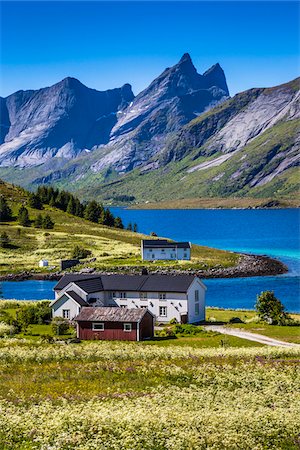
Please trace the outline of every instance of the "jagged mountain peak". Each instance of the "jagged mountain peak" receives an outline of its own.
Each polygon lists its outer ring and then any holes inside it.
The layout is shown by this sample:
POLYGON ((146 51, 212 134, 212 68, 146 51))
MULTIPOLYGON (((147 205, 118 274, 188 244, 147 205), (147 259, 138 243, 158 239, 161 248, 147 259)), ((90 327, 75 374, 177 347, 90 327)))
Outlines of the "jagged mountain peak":
POLYGON ((207 86, 210 87, 215 86, 225 91, 228 96, 229 92, 227 84, 225 75, 223 70, 219 63, 216 63, 207 70, 203 75, 207 83, 207 86))

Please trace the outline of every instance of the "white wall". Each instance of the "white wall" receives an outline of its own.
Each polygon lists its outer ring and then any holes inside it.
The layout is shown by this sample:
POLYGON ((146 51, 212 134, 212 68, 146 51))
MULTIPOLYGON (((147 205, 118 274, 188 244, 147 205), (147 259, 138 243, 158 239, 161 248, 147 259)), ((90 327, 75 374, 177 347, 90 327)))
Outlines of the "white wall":
POLYGON ((185 249, 181 248, 162 248, 164 247, 158 248, 151 248, 153 249, 146 248, 142 249, 142 259, 145 260, 190 260, 191 256, 191 253, 190 248, 185 249))
POLYGON ((70 310, 70 320, 73 320, 74 317, 79 314, 80 310, 80 306, 72 299, 71 299, 66 295, 65 295, 53 305, 52 309, 52 313, 53 317, 63 317, 63 310, 70 310))
POLYGON ((88 294, 77 286, 74 282, 71 282, 61 290, 59 291, 55 291, 55 299, 56 299, 62 295, 64 293, 68 291, 73 291, 77 293, 82 299, 86 301, 88 297, 88 294))
POLYGON ((188 322, 193 323, 205 320, 205 298, 206 288, 201 281, 197 277, 195 279, 188 289, 188 322), (199 316, 195 312, 195 291, 198 290, 199 294, 199 316))

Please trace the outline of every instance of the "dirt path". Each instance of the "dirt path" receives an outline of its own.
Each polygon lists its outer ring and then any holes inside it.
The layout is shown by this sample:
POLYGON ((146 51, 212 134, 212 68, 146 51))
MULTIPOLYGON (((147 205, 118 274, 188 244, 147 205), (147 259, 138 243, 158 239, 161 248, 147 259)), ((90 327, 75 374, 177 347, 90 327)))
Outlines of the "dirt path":
POLYGON ((219 325, 205 325, 205 329, 222 333, 223 334, 235 336, 240 338, 245 339, 267 345, 274 346, 293 347, 297 346, 298 348, 299 344, 291 343, 278 340, 259 334, 254 333, 235 328, 232 328, 219 325))

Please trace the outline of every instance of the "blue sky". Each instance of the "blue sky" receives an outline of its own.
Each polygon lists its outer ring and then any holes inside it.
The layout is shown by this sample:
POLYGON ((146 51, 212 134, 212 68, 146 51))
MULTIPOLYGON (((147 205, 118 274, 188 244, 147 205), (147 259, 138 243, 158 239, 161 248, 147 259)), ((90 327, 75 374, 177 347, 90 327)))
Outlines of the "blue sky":
POLYGON ((174 2, 125 2, 106 2, 54 1, 16 2, 1 2, 1 76, 0 95, 5 96, 19 89, 35 89, 53 84, 68 76, 76 77, 89 87, 101 90, 117 87, 127 82, 131 83, 136 94, 148 85, 164 69, 176 63, 185 52, 189 52, 197 69, 201 73, 216 62, 220 63, 225 72, 231 94, 253 87, 270 86, 288 81, 299 75, 299 2, 266 1, 174 2))

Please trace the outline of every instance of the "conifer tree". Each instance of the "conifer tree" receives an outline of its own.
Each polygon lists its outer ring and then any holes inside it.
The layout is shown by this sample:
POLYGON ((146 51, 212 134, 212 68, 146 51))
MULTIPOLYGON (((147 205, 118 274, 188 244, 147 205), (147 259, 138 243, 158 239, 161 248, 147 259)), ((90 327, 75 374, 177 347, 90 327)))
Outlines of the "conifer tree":
POLYGON ((29 227, 31 223, 30 222, 28 210, 26 207, 22 206, 21 206, 18 213, 18 218, 19 224, 25 227, 29 227))
POLYGON ((0 196, 0 222, 8 221, 12 220, 12 213, 11 209, 7 203, 6 197, 0 196))

